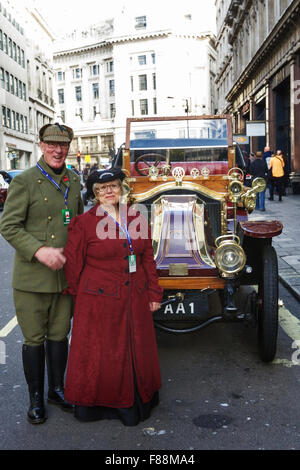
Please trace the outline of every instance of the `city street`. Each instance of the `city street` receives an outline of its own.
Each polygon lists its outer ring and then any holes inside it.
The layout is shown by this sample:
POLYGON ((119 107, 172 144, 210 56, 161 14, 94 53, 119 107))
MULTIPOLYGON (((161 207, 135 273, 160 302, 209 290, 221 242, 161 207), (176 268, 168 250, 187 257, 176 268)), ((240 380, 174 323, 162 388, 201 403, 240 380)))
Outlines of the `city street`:
MULTIPOLYGON (((21 363, 22 335, 14 319, 11 285, 13 249, 0 237, 0 247, 2 274, 0 324, 1 347, 0 376, 0 410, 1 418, 0 435, 1 449, 53 449, 84 450, 103 449, 108 451, 106 455, 112 455, 112 450, 216 450, 247 449, 251 450, 266 449, 299 449, 300 435, 299 387, 300 383, 300 348, 296 346, 295 340, 300 340, 300 310, 298 300, 280 284, 280 324, 276 359, 270 364, 261 363, 257 353, 256 331, 241 324, 216 324, 192 334, 177 336, 158 331, 157 336, 163 384, 160 394, 160 404, 153 412, 150 419, 133 428, 127 428, 117 421, 107 421, 88 423, 77 422, 70 413, 65 413, 51 405, 47 405, 48 419, 44 425, 32 426, 27 421, 28 394, 21 363)), ((290 196, 284 199, 282 217, 292 217, 288 210, 294 202, 298 203, 299 196, 290 196)), ((267 203, 265 216, 271 218, 279 205, 275 201, 272 206, 267 203)), ((279 250, 284 256, 280 243, 276 242, 279 250)), ((280 239, 286 239, 285 231, 280 239)), ((292 232, 291 226, 285 229, 292 232)), ((280 258, 279 266, 284 262, 280 258)))

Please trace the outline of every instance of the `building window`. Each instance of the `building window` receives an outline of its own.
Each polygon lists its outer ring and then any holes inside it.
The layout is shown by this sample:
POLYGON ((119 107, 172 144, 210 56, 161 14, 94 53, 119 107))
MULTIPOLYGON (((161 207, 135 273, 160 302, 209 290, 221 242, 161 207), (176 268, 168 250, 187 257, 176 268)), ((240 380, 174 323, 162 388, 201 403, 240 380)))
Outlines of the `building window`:
POLYGON ((65 72, 61 71, 60 70, 57 74, 57 77, 58 81, 64 81, 65 79, 65 72))
POLYGON ((112 73, 114 70, 114 62, 112 61, 108 61, 107 64, 107 73, 112 73))
POLYGON ((23 100, 26 101, 26 84, 23 83, 23 100))
POLYGON ((110 117, 113 118, 115 117, 116 110, 115 107, 115 103, 110 103, 110 117))
POLYGON ((82 78, 82 69, 80 68, 76 68, 72 70, 73 78, 74 79, 78 79, 82 78))
POLYGON ((155 64, 156 62, 156 58, 155 53, 153 53, 151 54, 152 64, 155 64))
POLYGON ((7 127, 10 128, 11 128, 11 113, 10 109, 7 109, 7 127))
POLYGON ((15 41, 13 44, 13 58, 16 62, 17 60, 17 47, 15 41))
POLYGON ((16 128, 19 132, 20 130, 20 117, 19 113, 16 113, 16 128))
POLYGON ((64 104, 64 89, 58 89, 58 98, 59 104, 64 104))
POLYGON ((5 127, 7 126, 6 109, 6 107, 2 106, 2 126, 5 127))
POLYGON ((0 32, 0 49, 3 50, 3 33, 1 29, 0 32))
POLYGON ((12 111, 12 129, 15 130, 16 128, 16 115, 15 111, 12 111))
POLYGON ((93 98, 95 99, 99 99, 99 85, 98 83, 94 83, 93 86, 93 98))
POLYGON ((153 98, 153 112, 156 116, 157 112, 157 99, 155 98, 153 98))
POLYGON ((133 117, 134 115, 134 100, 131 100, 131 111, 133 117))
POLYGON ((18 80, 19 79, 15 78, 15 96, 18 96, 19 92, 18 84, 18 80))
POLYGON ((90 75, 95 76, 99 75, 99 65, 95 65, 97 64, 90 66, 90 75))
POLYGON ((6 34, 4 33, 4 41, 3 45, 4 43, 4 48, 3 48, 5 53, 8 54, 8 38, 6 34))
POLYGON ((9 55, 12 59, 13 57, 13 53, 12 40, 13 39, 9 38, 9 55))
POLYGON ((147 90, 147 75, 145 74, 141 75, 139 75, 139 89, 140 91, 145 90, 147 90))
POLYGON ((6 70, 5 75, 5 82, 6 86, 5 87, 6 91, 9 91, 10 90, 9 83, 9 74, 6 70))
POLYGON ((75 116, 77 116, 81 118, 82 120, 83 118, 83 109, 81 108, 76 108, 75 112, 75 116))
POLYGON ((130 77, 131 86, 131 90, 133 93, 134 89, 134 85, 133 76, 130 77))
POLYGON ((82 91, 81 86, 76 86, 75 89, 75 95, 76 101, 82 101, 82 91))
POLYGON ((139 65, 146 65, 147 61, 146 63, 146 55, 142 55, 138 56, 138 61, 139 65))
POLYGON ((62 122, 65 123, 65 112, 66 111, 62 110, 60 112, 62 122))
POLYGON ((146 99, 140 99, 140 111, 141 115, 147 115, 148 113, 148 100, 146 99))
POLYGON ((5 73, 3 68, 1 66, 0 73, 1 87, 4 88, 5 88, 5 73))
POLYGON ((139 16, 135 18, 135 29, 142 29, 146 28, 147 24, 146 16, 139 16))
POLYGON ((13 75, 10 75, 10 91, 13 95, 14 93, 14 79, 13 75))
POLYGON ((19 98, 21 99, 23 98, 23 94, 22 81, 19 80, 19 98))
POLYGON ((114 96, 115 94, 115 81, 113 80, 109 80, 109 96, 114 96))
POLYGON ((156 73, 153 73, 152 75, 152 79, 153 89, 156 90, 156 73))
POLYGON ((24 69, 25 67, 25 57, 24 50, 21 50, 21 64, 24 69))

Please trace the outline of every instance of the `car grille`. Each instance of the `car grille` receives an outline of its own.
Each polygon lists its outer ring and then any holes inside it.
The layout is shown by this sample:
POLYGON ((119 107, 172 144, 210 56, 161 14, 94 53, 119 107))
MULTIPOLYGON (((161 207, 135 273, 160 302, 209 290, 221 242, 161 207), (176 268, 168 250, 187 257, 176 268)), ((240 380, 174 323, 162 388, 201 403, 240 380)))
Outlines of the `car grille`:
MULTIPOLYGON (((194 191, 186 190, 175 189, 173 190, 166 191, 162 194, 166 195, 183 194, 189 195, 193 194, 197 194, 199 200, 205 204, 205 219, 208 223, 211 229, 211 232, 214 240, 221 235, 221 202, 199 193, 195 193, 194 191)), ((149 219, 150 224, 151 211, 151 207, 154 201, 159 197, 157 195, 141 203, 147 207, 148 211, 149 219)))

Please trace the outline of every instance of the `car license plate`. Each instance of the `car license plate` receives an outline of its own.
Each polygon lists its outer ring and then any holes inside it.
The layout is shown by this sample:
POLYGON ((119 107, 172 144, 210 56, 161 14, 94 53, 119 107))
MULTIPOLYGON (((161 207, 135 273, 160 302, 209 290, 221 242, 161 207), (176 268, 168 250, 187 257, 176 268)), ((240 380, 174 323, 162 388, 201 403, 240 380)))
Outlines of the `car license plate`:
MULTIPOLYGON (((206 317, 209 313, 208 298, 207 294, 199 292, 195 294, 189 294, 185 295, 184 300, 180 301, 171 302, 164 305, 154 314, 154 320, 161 321, 197 321, 202 318, 206 317)), ((163 303, 168 299, 163 299, 163 303)))

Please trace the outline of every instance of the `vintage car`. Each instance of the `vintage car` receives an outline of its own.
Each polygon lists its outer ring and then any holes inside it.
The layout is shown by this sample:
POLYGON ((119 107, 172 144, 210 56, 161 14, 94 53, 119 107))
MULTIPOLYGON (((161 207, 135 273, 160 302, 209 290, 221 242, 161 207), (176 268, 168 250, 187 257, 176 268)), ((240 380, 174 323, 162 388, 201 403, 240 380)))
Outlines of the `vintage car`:
POLYGON ((152 118, 131 118, 127 120, 126 141, 113 164, 122 167, 127 175, 127 198, 130 202, 147 208, 149 221, 151 225, 154 252, 160 284, 164 289, 164 297, 161 308, 154 315, 155 326, 170 332, 179 333, 191 332, 218 321, 242 321, 257 328, 259 357, 266 362, 272 361, 276 352, 278 321, 278 277, 277 256, 272 244, 272 238, 282 232, 282 224, 278 221, 248 221, 248 214, 254 210, 257 193, 266 188, 265 179, 255 178, 250 188, 244 185, 245 164, 241 150, 233 141, 231 118, 227 116, 195 116, 152 118), (212 312, 211 303, 213 296, 218 298, 217 314, 212 312))
POLYGON ((11 178, 7 172, 2 170, 0 170, 0 210, 2 210, 7 196, 7 192, 11 178))

